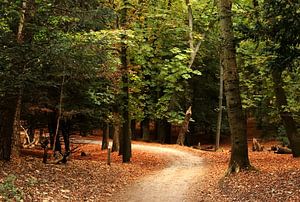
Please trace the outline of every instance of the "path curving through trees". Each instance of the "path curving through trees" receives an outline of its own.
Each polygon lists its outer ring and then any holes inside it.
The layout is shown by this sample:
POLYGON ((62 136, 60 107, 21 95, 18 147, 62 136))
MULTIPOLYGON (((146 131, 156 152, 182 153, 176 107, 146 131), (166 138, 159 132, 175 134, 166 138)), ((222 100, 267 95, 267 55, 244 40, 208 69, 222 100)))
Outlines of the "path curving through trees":
POLYGON ((204 173, 204 167, 202 158, 196 156, 190 152, 178 150, 174 148, 169 148, 158 146, 151 146, 144 144, 142 145, 138 144, 134 144, 133 149, 146 151, 148 152, 157 153, 161 154, 170 159, 170 164, 165 168, 151 175, 143 177, 134 184, 129 186, 113 198, 113 201, 147 202, 166 202, 170 201, 174 202, 179 201, 192 201, 188 197, 188 193, 193 184, 200 180, 204 173))

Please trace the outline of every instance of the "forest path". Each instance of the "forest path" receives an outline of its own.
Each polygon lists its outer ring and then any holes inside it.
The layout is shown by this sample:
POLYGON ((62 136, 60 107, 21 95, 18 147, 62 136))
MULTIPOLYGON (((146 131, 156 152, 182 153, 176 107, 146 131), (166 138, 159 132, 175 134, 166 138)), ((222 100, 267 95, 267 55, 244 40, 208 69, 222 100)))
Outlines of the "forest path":
POLYGON ((188 196, 189 189, 192 188, 193 184, 200 180, 204 174, 204 166, 202 158, 199 157, 189 152, 167 147, 159 146, 152 146, 145 144, 133 144, 131 149, 141 150, 162 155, 166 158, 170 159, 170 163, 167 167, 148 176, 143 177, 134 184, 129 186, 126 188, 112 199, 114 201, 146 202, 164 202, 189 201, 188 196))

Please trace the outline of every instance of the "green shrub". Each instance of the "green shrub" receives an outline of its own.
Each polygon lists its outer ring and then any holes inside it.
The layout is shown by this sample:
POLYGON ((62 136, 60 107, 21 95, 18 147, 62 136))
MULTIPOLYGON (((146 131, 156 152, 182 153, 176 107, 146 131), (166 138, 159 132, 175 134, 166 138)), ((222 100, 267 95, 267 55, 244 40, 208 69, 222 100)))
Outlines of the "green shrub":
POLYGON ((14 181, 15 183, 16 177, 15 175, 8 175, 4 181, 0 185, 0 194, 6 202, 7 201, 21 201, 23 198, 23 192, 15 186, 14 181))

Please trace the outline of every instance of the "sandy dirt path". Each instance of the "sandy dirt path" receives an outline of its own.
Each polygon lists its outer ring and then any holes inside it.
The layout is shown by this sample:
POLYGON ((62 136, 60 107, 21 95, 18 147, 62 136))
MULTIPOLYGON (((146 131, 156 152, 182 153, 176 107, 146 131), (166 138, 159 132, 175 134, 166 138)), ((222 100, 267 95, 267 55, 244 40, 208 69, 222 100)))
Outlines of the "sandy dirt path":
POLYGON ((203 177, 204 171, 203 160, 199 157, 191 153, 185 151, 181 151, 173 148, 168 148, 157 146, 149 146, 144 144, 142 145, 133 145, 133 149, 142 150, 150 152, 157 153, 161 154, 170 159, 170 165, 164 169, 153 174, 140 179, 135 184, 128 186, 125 190, 114 196, 113 201, 147 202, 160 202, 193 201, 198 201, 195 199, 190 199, 187 194, 195 182, 199 181, 203 177))

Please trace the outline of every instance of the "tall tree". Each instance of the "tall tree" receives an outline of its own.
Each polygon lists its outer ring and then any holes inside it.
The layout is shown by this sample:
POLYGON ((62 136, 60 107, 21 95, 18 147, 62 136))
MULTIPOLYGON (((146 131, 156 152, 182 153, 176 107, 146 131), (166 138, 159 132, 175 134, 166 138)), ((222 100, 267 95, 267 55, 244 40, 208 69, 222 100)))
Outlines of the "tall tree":
MULTIPOLYGON (((1 120, 0 121, 0 160, 10 160, 11 156, 12 148, 13 147, 14 154, 18 152, 18 140, 20 113, 21 109, 22 91, 22 82, 14 80, 7 83, 9 88, 4 90, 3 100, 1 104, 0 115, 1 120)), ((16 48, 21 49, 24 42, 24 37, 25 21, 26 13, 28 5, 26 0, 21 1, 20 12, 18 26, 17 30, 15 34, 15 40, 17 44, 16 48)), ((17 65, 12 65, 11 70, 16 77, 20 78, 23 73, 24 69, 24 64, 21 63, 17 65)), ((13 7, 17 5, 12 3, 10 6, 13 7)), ((4 22, 6 21, 4 18, 4 22)))
POLYGON ((123 121, 122 128, 122 136, 120 144, 122 144, 121 148, 120 146, 122 157, 123 163, 125 163, 130 162, 131 154, 131 139, 129 130, 130 130, 129 104, 129 70, 127 58, 127 52, 126 37, 127 15, 129 4, 128 0, 123 0, 123 6, 121 12, 120 23, 122 30, 123 28, 121 35, 121 47, 120 58, 121 62, 122 80, 122 114, 123 121))
POLYGON ((285 84, 282 76, 284 72, 295 68, 294 62, 299 59, 300 53, 299 49, 300 39, 300 15, 299 10, 300 4, 298 0, 284 1, 277 0, 273 1, 265 0, 263 6, 263 17, 262 36, 270 42, 267 48, 267 53, 273 56, 268 65, 271 67, 272 76, 274 85, 273 85, 276 98, 277 107, 288 137, 292 151, 294 157, 300 157, 300 134, 297 129, 297 125, 289 108, 287 96, 284 88, 285 84))
POLYGON ((242 169, 248 169, 250 166, 250 162, 248 156, 247 134, 246 131, 246 122, 242 107, 239 86, 238 70, 237 69, 235 44, 233 31, 232 14, 231 10, 232 8, 232 0, 220 0, 218 4, 219 9, 220 23, 220 29, 222 42, 221 47, 221 64, 224 69, 224 88, 226 97, 228 116, 229 123, 230 127, 231 137, 231 156, 229 164, 228 173, 238 172, 242 169))

